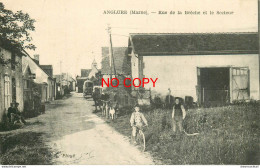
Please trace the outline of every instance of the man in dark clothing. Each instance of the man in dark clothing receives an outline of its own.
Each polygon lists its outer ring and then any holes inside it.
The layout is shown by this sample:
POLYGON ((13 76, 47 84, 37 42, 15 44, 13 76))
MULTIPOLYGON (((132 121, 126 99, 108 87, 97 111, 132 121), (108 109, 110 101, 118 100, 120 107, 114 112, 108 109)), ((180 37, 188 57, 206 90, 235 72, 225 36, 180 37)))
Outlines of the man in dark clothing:
POLYGON ((106 101, 110 100, 109 99, 109 95, 105 93, 104 92, 103 90, 101 97, 101 100, 106 101))
POLYGON ((18 120, 20 123, 26 124, 24 123, 26 123, 19 110, 18 109, 19 103, 15 102, 12 102, 11 105, 12 106, 8 108, 8 112, 7 117, 8 117, 10 122, 14 124, 16 124, 18 120))
POLYGON ((172 110, 174 103, 174 98, 171 94, 171 91, 169 87, 168 92, 168 94, 165 99, 165 108, 170 109, 172 110))
POLYGON ((182 124, 184 119, 185 119, 186 115, 186 112, 184 106, 181 104, 179 99, 176 99, 175 104, 173 108, 172 115, 173 131, 175 134, 177 125, 178 127, 179 132, 182 132, 183 130, 182 124))
POLYGON ((9 120, 9 122, 13 122, 11 116, 12 114, 16 114, 17 112, 15 107, 15 103, 13 101, 10 105, 10 108, 9 106, 7 116, 9 120))
POLYGON ((172 110, 174 103, 174 98, 171 94, 171 91, 169 87, 168 92, 167 96, 166 94, 165 103, 164 103, 166 110, 167 108, 166 113, 166 115, 165 113, 162 119, 162 130, 164 130, 167 126, 167 121, 168 113, 172 110))
POLYGON ((101 96, 102 96, 100 92, 101 92, 101 88, 95 88, 92 96, 95 103, 95 110, 97 113, 97 108, 98 106, 100 111, 101 109, 102 101, 101 100, 101 96))

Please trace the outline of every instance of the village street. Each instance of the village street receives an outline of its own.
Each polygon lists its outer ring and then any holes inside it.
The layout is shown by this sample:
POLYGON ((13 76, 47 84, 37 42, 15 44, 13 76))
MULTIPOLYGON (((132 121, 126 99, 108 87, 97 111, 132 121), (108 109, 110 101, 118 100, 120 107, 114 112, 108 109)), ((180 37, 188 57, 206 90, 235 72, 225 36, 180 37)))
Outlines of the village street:
POLYGON ((56 157, 53 158, 53 164, 121 164, 153 164, 151 157, 146 153, 142 153, 135 147, 130 144, 128 138, 122 136, 109 126, 101 119, 94 114, 92 112, 94 108, 92 99, 86 99, 82 97, 82 94, 78 93, 72 93, 71 97, 61 100, 57 100, 52 102, 46 106, 46 113, 37 117, 28 120, 28 125, 23 128, 15 130, 14 131, 22 132, 27 131, 44 133, 44 141, 54 152, 56 157))

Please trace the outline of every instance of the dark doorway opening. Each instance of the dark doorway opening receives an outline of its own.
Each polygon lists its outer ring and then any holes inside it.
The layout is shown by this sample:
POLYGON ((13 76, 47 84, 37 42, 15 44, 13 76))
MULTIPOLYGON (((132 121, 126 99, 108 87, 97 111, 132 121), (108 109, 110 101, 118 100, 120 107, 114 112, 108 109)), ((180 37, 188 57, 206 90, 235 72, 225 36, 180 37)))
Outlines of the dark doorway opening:
POLYGON ((16 102, 16 79, 14 78, 12 78, 12 101, 15 102, 16 102))
POLYGON ((219 68, 200 68, 200 72, 201 96, 202 103, 206 106, 214 106, 223 105, 229 103, 230 85, 230 72, 228 67, 223 67, 219 68))

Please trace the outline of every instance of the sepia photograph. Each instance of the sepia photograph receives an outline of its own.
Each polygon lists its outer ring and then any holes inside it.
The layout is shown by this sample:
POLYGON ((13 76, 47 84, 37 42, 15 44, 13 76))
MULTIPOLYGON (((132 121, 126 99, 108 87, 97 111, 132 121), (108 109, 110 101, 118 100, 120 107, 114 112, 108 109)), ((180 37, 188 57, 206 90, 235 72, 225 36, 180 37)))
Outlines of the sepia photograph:
POLYGON ((260 164, 260 87, 259 16, 260 2, 256 0, 142 0, 122 1, 110 0, 0 0, 0 164, 2 168, 52 166, 70 165, 74 167, 100 165, 124 165, 131 166, 147 165, 196 166, 200 165, 235 166, 242 168, 258 168, 260 164))

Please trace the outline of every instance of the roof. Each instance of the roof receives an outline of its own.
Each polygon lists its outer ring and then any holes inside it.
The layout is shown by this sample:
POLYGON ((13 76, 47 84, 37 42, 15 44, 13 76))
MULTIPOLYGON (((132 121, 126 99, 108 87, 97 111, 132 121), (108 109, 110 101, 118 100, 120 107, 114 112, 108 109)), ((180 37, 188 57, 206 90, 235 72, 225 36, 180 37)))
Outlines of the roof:
POLYGON ((24 70, 28 67, 26 66, 29 65, 31 72, 32 73, 36 74, 36 78, 34 80, 35 83, 47 83, 49 78, 50 79, 53 80, 47 73, 40 68, 38 64, 36 64, 30 56, 31 55, 27 55, 27 56, 22 58, 22 66, 24 67, 23 71, 24 70))
MULTIPOLYGON (((42 69, 34 60, 25 50, 23 50, 24 56, 25 54, 25 59, 21 59, 23 60, 22 66, 26 66, 26 64, 29 64, 29 66, 31 69, 31 71, 34 71, 34 69, 38 69, 46 75, 47 75, 49 79, 53 80, 53 78, 42 69)), ((37 76, 37 73, 36 74, 37 76)))
MULTIPOLYGON (((115 66, 116 72, 118 74, 122 74, 126 75, 131 74, 131 59, 128 55, 127 50, 129 48, 125 47, 113 47, 113 54, 115 66)), ((102 53, 101 70, 101 74, 110 74, 110 65, 109 48, 107 47, 102 47, 102 53)), ((113 67, 112 72, 114 75, 114 69, 113 67)))
POLYGON ((27 70, 29 74, 32 74, 31 70, 29 66, 29 64, 24 64, 26 65, 22 65, 22 72, 24 76, 25 74, 26 76, 27 70))
POLYGON ((129 48, 128 52, 131 53, 132 49, 134 49, 135 54, 146 56, 148 55, 152 56, 153 55, 198 55, 196 54, 204 55, 227 54, 258 54, 259 47, 258 44, 258 33, 253 32, 251 33, 187 33, 183 34, 178 33, 158 34, 130 34, 129 43, 129 48))
POLYGON ((84 77, 88 77, 90 72, 91 72, 91 69, 81 69, 81 76, 84 77))
POLYGON ((77 76, 76 78, 77 82, 79 80, 87 80, 89 78, 87 77, 83 77, 77 76))
POLYGON ((41 68, 48 69, 53 69, 53 66, 51 65, 40 65, 41 68))
POLYGON ((42 70, 46 72, 44 73, 46 73, 51 77, 53 77, 53 66, 51 65, 39 65, 42 70))

